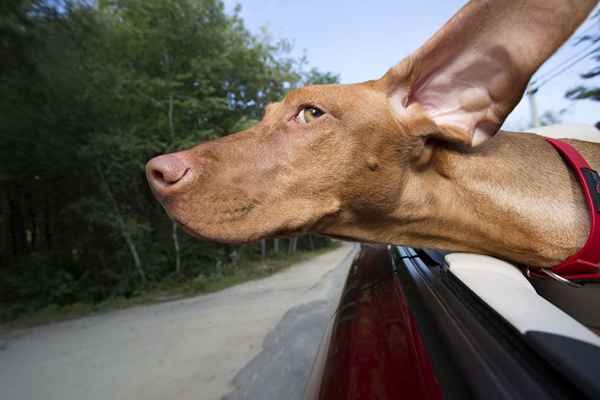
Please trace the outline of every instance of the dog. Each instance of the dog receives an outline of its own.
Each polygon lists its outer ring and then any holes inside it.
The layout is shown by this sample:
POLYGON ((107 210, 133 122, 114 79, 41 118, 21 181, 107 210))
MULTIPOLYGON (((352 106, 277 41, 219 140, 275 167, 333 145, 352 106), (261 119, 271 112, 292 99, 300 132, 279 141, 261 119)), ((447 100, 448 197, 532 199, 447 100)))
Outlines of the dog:
MULTIPOLYGON (((473 0, 462 9, 419 49, 392 68, 382 78, 357 84, 309 86, 291 91, 283 101, 269 105, 261 122, 250 129, 176 153, 156 157, 147 164, 147 178, 157 198, 174 220, 195 237, 229 243, 244 243, 268 237, 314 232, 342 239, 481 253, 539 267, 553 266, 583 247, 590 228, 589 216, 578 179, 556 150, 540 135, 499 131, 502 123, 521 98, 532 74, 577 28, 598 2, 594 0, 515 0, 499 1, 473 0)), ((568 140, 595 169, 600 168, 600 144, 568 140)))

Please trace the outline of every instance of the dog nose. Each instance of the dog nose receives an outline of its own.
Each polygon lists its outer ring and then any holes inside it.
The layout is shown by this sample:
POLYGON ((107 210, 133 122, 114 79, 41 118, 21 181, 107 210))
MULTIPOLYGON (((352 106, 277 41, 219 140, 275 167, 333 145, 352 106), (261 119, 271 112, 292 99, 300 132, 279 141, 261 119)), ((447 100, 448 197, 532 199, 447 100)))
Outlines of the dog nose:
POLYGON ((190 167, 182 160, 174 154, 166 154, 154 158, 149 161, 146 166, 146 172, 147 178, 152 187, 160 194, 163 194, 164 190, 172 188, 186 176, 190 170, 190 167))

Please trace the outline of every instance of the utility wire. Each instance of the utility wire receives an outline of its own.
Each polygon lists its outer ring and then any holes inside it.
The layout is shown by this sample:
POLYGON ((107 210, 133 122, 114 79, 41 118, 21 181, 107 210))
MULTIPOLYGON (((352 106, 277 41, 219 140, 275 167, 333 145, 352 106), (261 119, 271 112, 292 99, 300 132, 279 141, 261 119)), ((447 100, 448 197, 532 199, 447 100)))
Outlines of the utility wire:
POLYGON ((588 46, 584 47, 581 51, 574 55, 564 60, 558 64, 554 66, 548 71, 537 77, 532 80, 530 84, 531 86, 535 86, 537 82, 544 80, 549 76, 554 74, 554 73, 565 65, 573 61, 574 58, 579 56, 585 53, 598 43, 592 42, 588 46))
POLYGON ((598 50, 596 48, 580 56, 573 60, 570 60, 571 62, 558 71, 556 72, 539 83, 535 82, 531 85, 531 89, 528 91, 535 93, 543 86, 572 67, 585 59, 598 50))
MULTIPOLYGON (((584 36, 590 31, 594 28, 599 28, 599 25, 594 23, 591 23, 591 24, 579 33, 576 33, 576 36, 579 37, 584 36)), ((598 15, 600 15, 599 13, 598 15)))
MULTIPOLYGON (((546 78, 552 75, 561 68, 565 65, 573 61, 573 57, 577 57, 579 60, 579 56, 585 53, 592 48, 598 44, 598 40, 592 40, 589 45, 583 48, 579 53, 568 58, 553 67, 548 71, 532 80, 529 85, 531 87, 537 86, 537 82, 544 81, 546 84, 546 78)), ((594 28, 600 28, 600 26, 592 21, 589 26, 588 26, 575 37, 571 40, 576 40, 584 36, 594 28)), ((600 8, 598 12, 593 15, 600 15, 600 8)), ((557 76, 554 76, 548 80, 552 79, 557 76)), ((580 43, 579 41, 575 46, 580 43)), ((588 54, 582 58, 585 58, 588 54)), ((565 70, 569 68, 568 66, 565 70)), ((535 89, 536 91, 539 87, 535 89)))

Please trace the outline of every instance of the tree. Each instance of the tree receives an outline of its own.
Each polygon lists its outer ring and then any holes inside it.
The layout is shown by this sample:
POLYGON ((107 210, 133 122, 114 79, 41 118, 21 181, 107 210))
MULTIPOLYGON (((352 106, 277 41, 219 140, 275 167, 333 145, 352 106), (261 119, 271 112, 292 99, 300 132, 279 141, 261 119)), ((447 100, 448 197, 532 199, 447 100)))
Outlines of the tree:
POLYGON ((289 41, 273 41, 265 31, 255 36, 246 30, 238 12, 227 16, 221 0, 103 0, 91 1, 29 0, 8 0, 0 5, 0 57, 0 159, 0 186, 7 189, 0 197, 0 256, 10 264, 0 277, 0 304, 9 298, 36 305, 52 302, 99 301, 115 294, 128 296, 171 275, 186 277, 210 273, 217 263, 228 264, 232 254, 260 254, 259 243, 239 248, 193 239, 181 234, 152 196, 145 179, 144 166, 149 158, 245 129, 258 122, 267 103, 280 100, 289 89, 305 84, 337 82, 337 75, 307 69, 306 59, 291 57, 289 41), (31 280, 41 273, 45 278, 31 280))
MULTIPOLYGON (((589 46, 585 51, 585 57, 589 56, 599 64, 581 75, 581 79, 588 80, 600 76, 600 9, 592 16, 592 22, 594 25, 595 33, 586 34, 579 38, 577 45, 582 44, 586 44, 589 46)), ((600 101, 600 86, 591 84, 590 86, 580 85, 566 92, 566 97, 574 100, 587 99, 596 101, 600 101)))
POLYGON ((305 73, 303 78, 304 84, 308 85, 331 84, 335 84, 339 83, 339 75, 327 71, 323 72, 316 68, 312 68, 306 73, 305 73))
POLYGON ((562 109, 558 111, 546 110, 540 117, 540 125, 542 126, 546 126, 560 124, 562 121, 562 117, 567 111, 566 109, 562 109))
MULTIPOLYGON (((115 198, 131 198, 131 171, 142 171, 145 160, 158 153, 169 152, 226 134, 252 122, 260 115, 267 103, 280 98, 287 88, 294 86, 301 80, 301 75, 295 71, 296 61, 280 55, 288 50, 286 42, 274 43, 254 37, 246 31, 237 15, 225 16, 222 3, 214 0, 195 1, 185 0, 154 1, 134 0, 98 1, 100 17, 106 26, 110 27, 106 43, 94 49, 89 66, 97 86, 92 90, 96 93, 107 92, 101 103, 112 107, 112 119, 96 126, 88 147, 100 163, 106 164, 106 154, 111 153, 107 168, 112 170, 106 176, 107 187, 114 187, 115 198), (112 69, 106 69, 106 60, 111 60, 112 69)), ((181 246, 176 223, 172 222, 170 235, 174 250, 175 270, 181 272, 181 246)))

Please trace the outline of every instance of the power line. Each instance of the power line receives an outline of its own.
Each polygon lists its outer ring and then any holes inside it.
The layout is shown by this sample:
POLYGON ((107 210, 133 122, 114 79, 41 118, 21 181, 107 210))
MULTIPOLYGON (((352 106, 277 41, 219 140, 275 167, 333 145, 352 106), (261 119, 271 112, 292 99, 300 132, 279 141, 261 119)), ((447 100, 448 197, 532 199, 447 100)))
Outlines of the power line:
MULTIPOLYGON (((578 57, 593 47, 598 44, 598 40, 591 40, 588 46, 584 47, 579 53, 572 56, 564 60, 558 64, 554 66, 543 74, 530 82, 530 86, 535 86, 535 83, 543 80, 547 77, 553 74, 560 68, 573 60, 573 57, 578 57)), ((598 8, 598 12, 592 13, 593 17, 591 18, 588 26, 580 32, 577 32, 576 35, 569 41, 571 42, 575 40, 581 40, 582 37, 586 36, 588 32, 595 28, 597 29, 600 28, 600 24, 596 24, 594 20, 595 16, 600 16, 600 8, 598 8)), ((574 45, 572 46, 576 46, 581 43, 581 41, 574 45)))
POLYGON ((565 65, 573 61, 573 57, 578 57, 596 45, 598 43, 592 42, 587 46, 585 47, 578 53, 564 60, 550 69, 540 76, 536 78, 529 84, 533 86, 538 82, 544 80, 549 76, 555 73, 559 69, 565 65))
POLYGON ((574 66, 588 57, 598 50, 593 48, 592 50, 580 56, 573 60, 563 68, 558 71, 539 83, 535 83, 531 85, 533 87, 529 90, 535 93, 537 91, 543 86, 558 76, 574 66))
MULTIPOLYGON (((592 28, 597 28, 600 26, 598 25, 593 23, 593 21, 592 22, 589 26, 579 33, 576 33, 578 37, 579 36, 585 36, 588 32, 592 30, 592 28)), ((600 13, 596 13, 596 15, 600 15, 600 13)), ((595 16, 591 18, 595 18, 595 16)))

